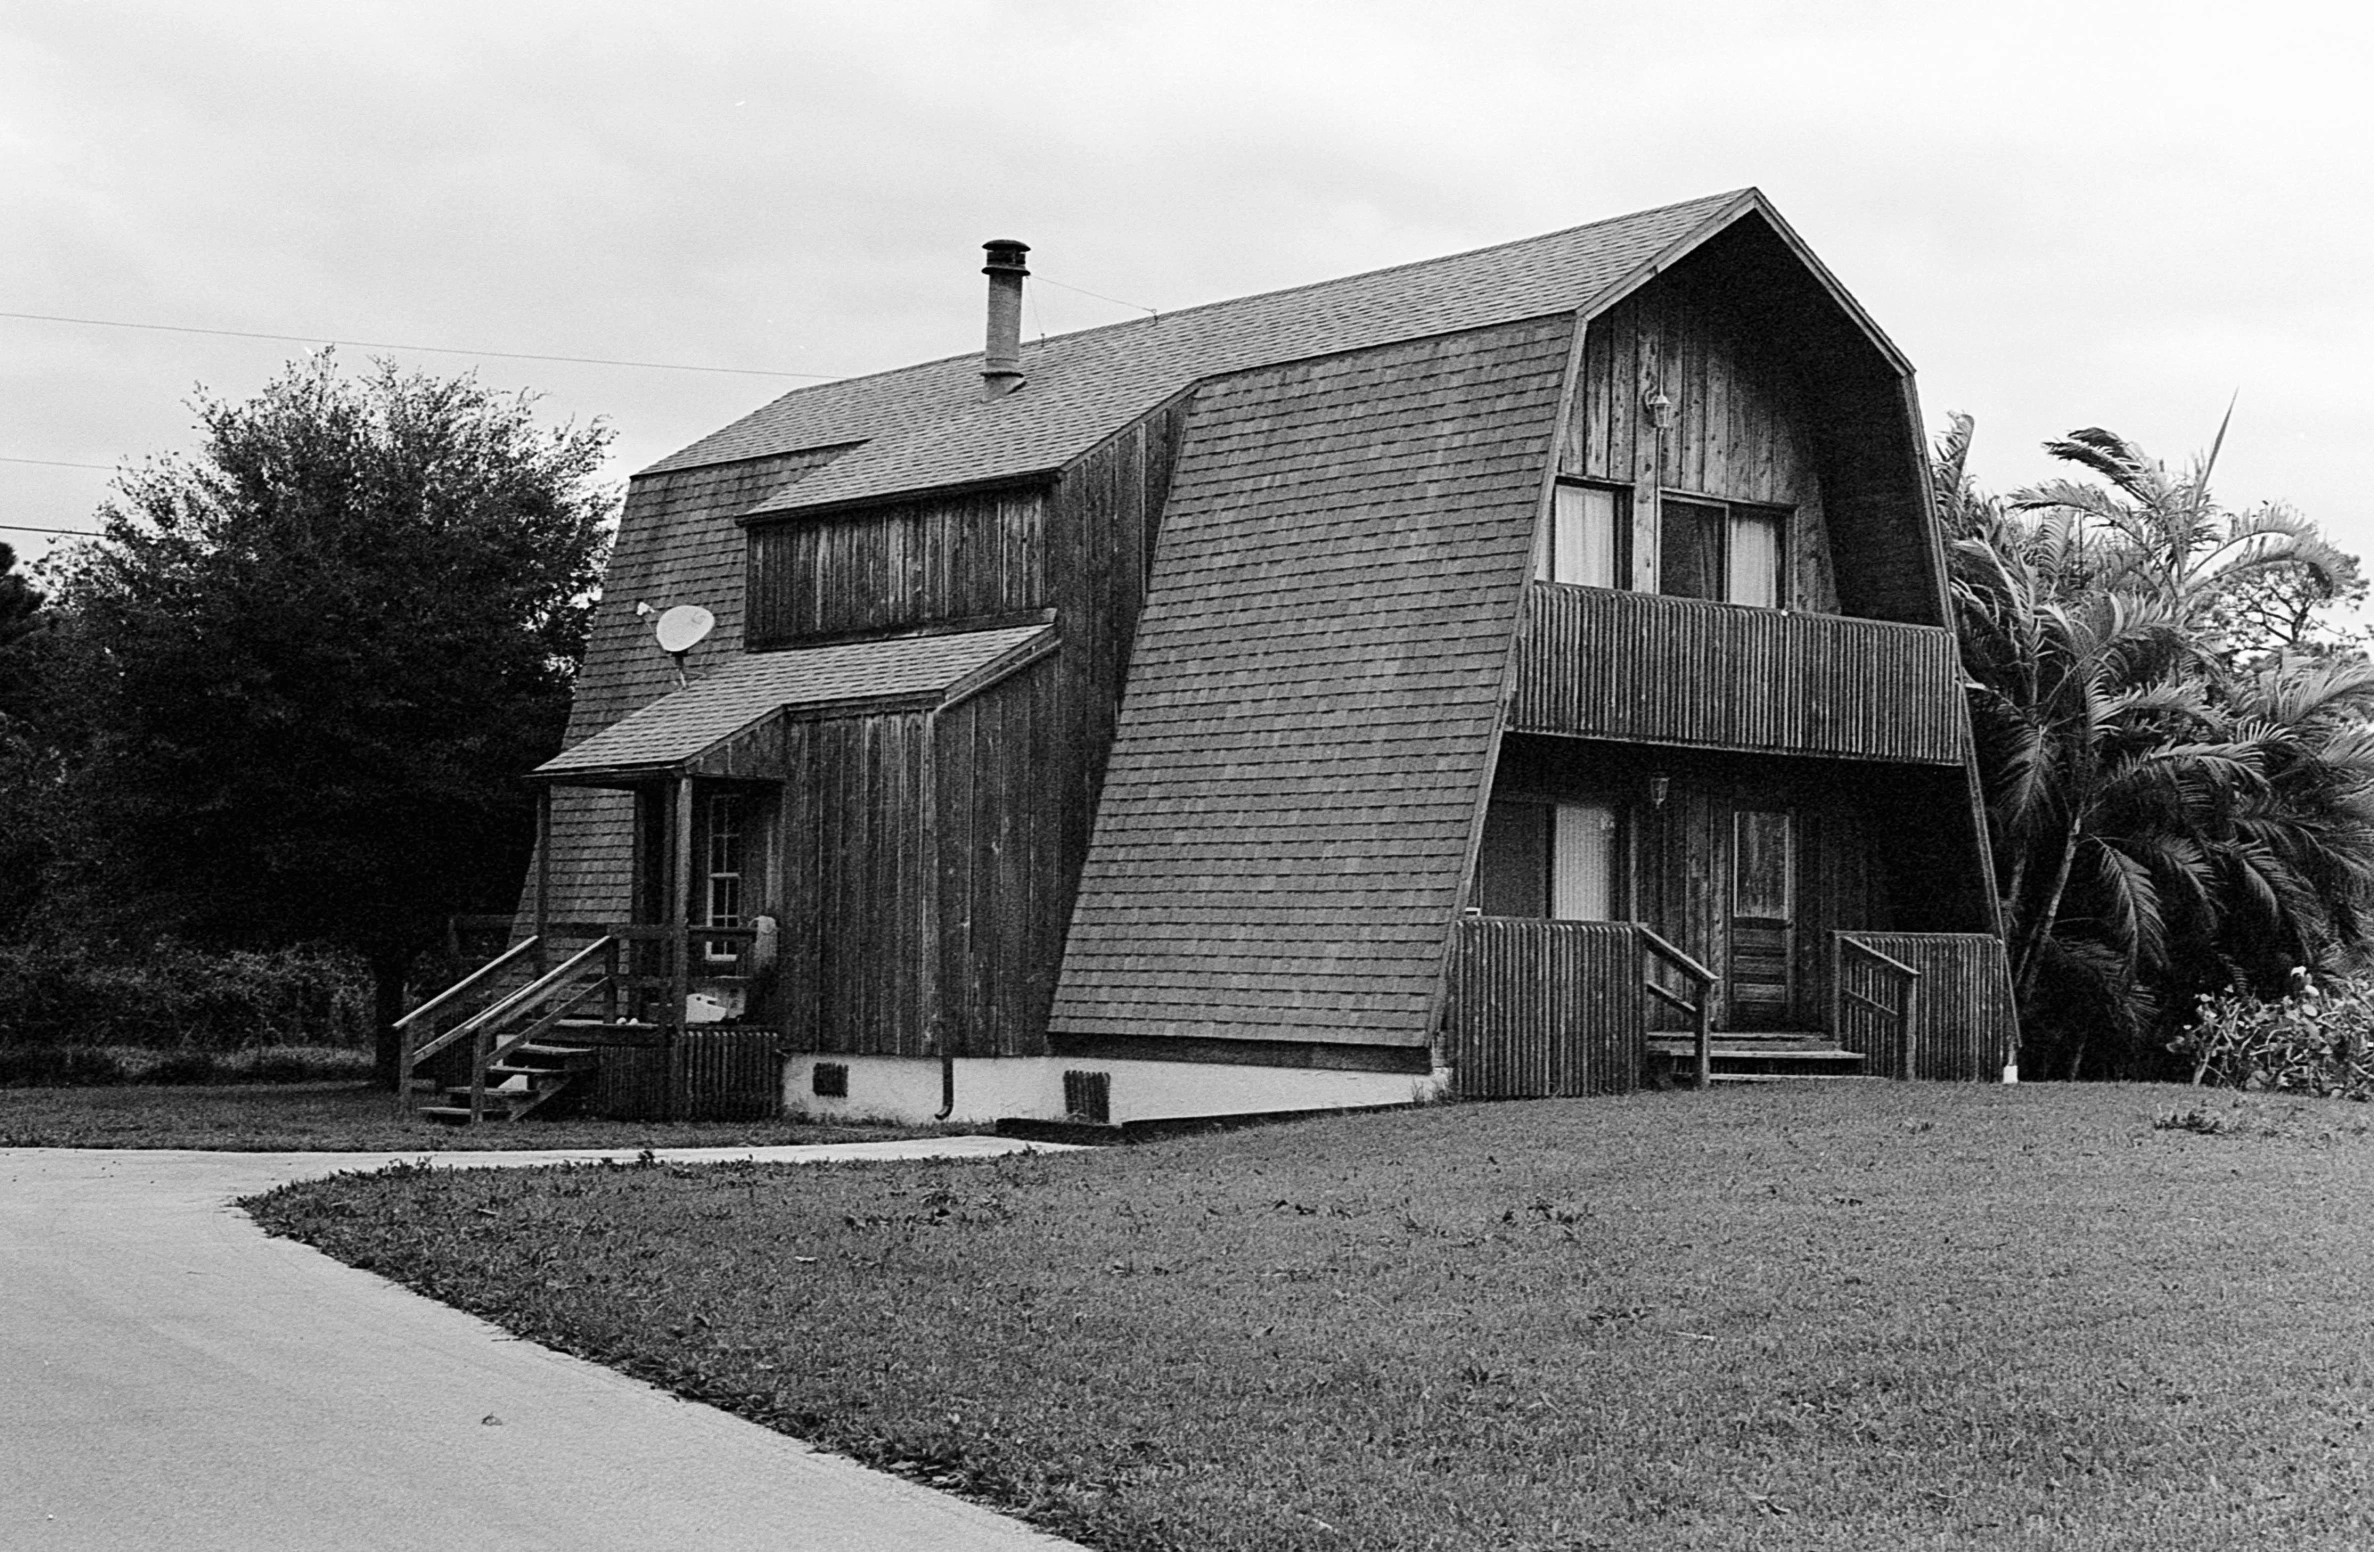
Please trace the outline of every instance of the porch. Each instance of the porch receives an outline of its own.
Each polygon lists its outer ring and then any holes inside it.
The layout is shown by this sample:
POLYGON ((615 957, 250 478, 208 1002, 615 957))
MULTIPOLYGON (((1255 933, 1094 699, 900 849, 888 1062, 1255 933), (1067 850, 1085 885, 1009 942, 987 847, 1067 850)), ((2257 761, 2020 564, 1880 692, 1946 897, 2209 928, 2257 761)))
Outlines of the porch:
POLYGON ((1455 1094, 1476 1099, 1621 1094, 1641 1087, 1663 1070, 1698 1084, 1796 1074, 1992 1081, 2010 1058, 2017 1030, 2008 967, 2000 940, 1988 934, 1833 931, 1828 939, 1827 1009, 1820 1030, 1728 1030, 1717 1027, 1717 974, 1641 923, 1469 916, 1455 924, 1444 1034, 1455 1094))
POLYGON ((399 1102, 404 1111, 467 1126, 570 1108, 611 1119, 744 1120, 771 1118, 781 1112, 784 1049, 777 1030, 695 1019, 705 1005, 689 988, 747 979, 758 970, 758 932, 745 928, 548 923, 400 1018, 399 1102))

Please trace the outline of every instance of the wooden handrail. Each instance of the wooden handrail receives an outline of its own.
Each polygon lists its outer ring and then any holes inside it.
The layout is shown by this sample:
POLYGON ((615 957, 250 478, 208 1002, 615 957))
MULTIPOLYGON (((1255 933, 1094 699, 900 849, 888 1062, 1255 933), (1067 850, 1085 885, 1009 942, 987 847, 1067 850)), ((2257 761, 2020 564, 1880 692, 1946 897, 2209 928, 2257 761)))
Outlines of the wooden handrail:
POLYGON ((1696 1082, 1701 1091, 1711 1087, 1711 992, 1718 979, 1714 972, 1646 926, 1636 923, 1634 930, 1643 947, 1695 983, 1694 995, 1687 999, 1657 983, 1652 974, 1642 977, 1646 990, 1680 1010, 1693 1015, 1696 1082))
POLYGON ((503 953, 394 1021, 394 1028, 404 1029, 417 1020, 441 1010, 480 983, 504 968, 537 945, 538 939, 529 936, 503 953))
POLYGON ((543 997, 575 974, 588 960, 607 952, 610 940, 607 936, 589 945, 524 987, 508 995, 422 1046, 413 1056, 416 1063, 468 1037, 475 1037, 479 1031, 543 997))
POLYGON ((1841 986, 1838 993, 1841 1002, 1853 1001, 1894 1020, 1898 1051, 1897 1078, 1908 1081, 1915 1077, 1916 1061, 1915 1032, 1923 972, 1843 932, 1838 936, 1841 956, 1850 951, 1863 957, 1884 972, 1893 976, 1897 994, 1893 1009, 1868 996, 1841 986))
POLYGON ((1635 930, 1646 946, 1652 951, 1704 986, 1712 987, 1720 978, 1717 974, 1646 926, 1635 923, 1635 930))

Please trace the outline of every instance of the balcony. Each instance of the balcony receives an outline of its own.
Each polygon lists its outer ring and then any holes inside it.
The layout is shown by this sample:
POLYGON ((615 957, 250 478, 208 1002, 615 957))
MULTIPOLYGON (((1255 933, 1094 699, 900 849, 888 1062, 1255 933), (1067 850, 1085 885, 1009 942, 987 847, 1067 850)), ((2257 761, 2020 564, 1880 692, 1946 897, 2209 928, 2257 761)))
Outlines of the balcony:
POLYGON ((1507 722, 1511 731, 1749 752, 1945 765, 1962 761, 1961 675, 1955 638, 1947 629, 1538 582, 1531 589, 1520 639, 1517 683, 1507 722))

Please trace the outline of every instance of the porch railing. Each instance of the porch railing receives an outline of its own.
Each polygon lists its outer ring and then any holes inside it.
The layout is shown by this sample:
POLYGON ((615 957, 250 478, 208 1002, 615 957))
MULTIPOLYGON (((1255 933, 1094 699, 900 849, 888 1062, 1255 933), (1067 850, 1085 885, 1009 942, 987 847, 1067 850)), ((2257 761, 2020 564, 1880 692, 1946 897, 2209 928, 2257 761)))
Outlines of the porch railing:
POLYGON ((1850 935, 1842 934, 1836 939, 1839 963, 1835 980, 1835 996, 1842 1007, 1866 1008, 1886 1020, 1896 1053, 1895 1076, 1902 1081, 1915 1077, 1916 1034, 1923 972, 1850 935), (1872 996, 1861 987, 1874 977, 1887 983, 1892 994, 1885 998, 1872 996))
POLYGON ((1948 629, 1551 583, 1535 583, 1528 596, 1508 723, 1513 730, 1707 748, 1950 765, 1962 759, 1961 668, 1954 636, 1948 629))
POLYGON ((474 1125, 486 1116, 489 1072, 530 1043, 559 1031, 572 1044, 661 1046, 663 1052, 661 1119, 673 1119, 687 1078, 684 1072, 688 998, 695 978, 746 976, 752 968, 755 929, 668 925, 595 928, 596 936, 546 968, 557 947, 545 937, 524 938, 399 1018, 399 1105, 413 1111, 421 1069, 466 1042, 469 1050, 469 1119, 474 1125))
POLYGON ((1712 992, 1718 978, 1713 971, 1644 925, 1634 925, 1647 967, 1640 981, 1645 993, 1691 1018, 1694 1035, 1694 1069, 1696 1086, 1703 1090, 1712 1086, 1712 992), (1678 992, 1659 982, 1654 971, 1658 964, 1675 971, 1691 988, 1687 993, 1678 992))

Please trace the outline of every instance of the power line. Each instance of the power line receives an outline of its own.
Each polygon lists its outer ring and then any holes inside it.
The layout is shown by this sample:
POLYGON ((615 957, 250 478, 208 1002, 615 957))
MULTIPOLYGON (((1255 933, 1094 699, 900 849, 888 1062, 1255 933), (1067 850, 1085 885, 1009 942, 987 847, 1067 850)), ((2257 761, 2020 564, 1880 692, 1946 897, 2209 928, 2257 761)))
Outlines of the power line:
POLYGON ((0 530, 74 536, 96 536, 96 530, 17 524, 0 522, 0 530))
POLYGON ((0 462, 19 464, 99 470, 111 472, 118 466, 45 459, 18 457, 0 455, 0 462))
POLYGON ((663 363, 373 341, 317 335, 299 335, 97 319, 0 310, 0 318, 86 326, 312 344, 348 344, 365 349, 381 349, 491 358, 600 365, 644 369, 701 372, 826 381, 838 380, 833 374, 752 369, 677 363, 663 363))
POLYGON ((1036 277, 1043 285, 1049 285, 1143 312, 1153 316, 1161 316, 1158 309, 1119 299, 1053 280, 1042 274, 1036 277))

